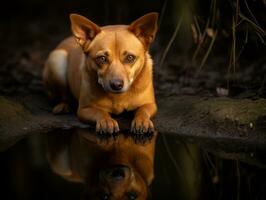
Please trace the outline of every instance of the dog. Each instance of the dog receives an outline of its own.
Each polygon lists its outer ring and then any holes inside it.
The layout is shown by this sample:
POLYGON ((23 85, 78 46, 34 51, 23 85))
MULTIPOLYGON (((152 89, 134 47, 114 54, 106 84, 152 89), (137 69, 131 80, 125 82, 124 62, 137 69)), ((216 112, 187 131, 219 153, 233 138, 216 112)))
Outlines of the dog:
POLYGON ((98 136, 84 129, 78 129, 71 133, 61 134, 47 134, 47 144, 46 153, 49 165, 54 172, 69 181, 81 183, 85 184, 85 192, 82 199, 102 199, 106 200, 117 199, 133 199, 145 200, 149 195, 149 187, 153 180, 154 176, 154 158, 156 135, 156 131, 150 143, 143 145, 136 144, 133 139, 125 134, 120 134, 116 140, 110 139, 107 141, 100 141, 98 136))
POLYGON ((45 65, 43 73, 43 80, 51 96, 58 100, 58 104, 54 107, 53 112, 58 113, 66 112, 68 109, 69 94, 72 94, 78 102, 77 115, 80 121, 87 123, 96 123, 96 132, 110 134, 115 133, 119 131, 119 126, 116 120, 111 117, 111 113, 117 115, 125 111, 134 111, 134 118, 131 124, 131 133, 146 134, 154 132, 154 126, 151 119, 157 112, 157 107, 154 92, 152 69, 153 65, 151 57, 149 53, 149 48, 156 35, 158 14, 156 13, 149 13, 136 20, 129 25, 113 25, 100 27, 88 19, 78 14, 71 14, 70 19, 73 36, 64 40, 50 53, 45 65))

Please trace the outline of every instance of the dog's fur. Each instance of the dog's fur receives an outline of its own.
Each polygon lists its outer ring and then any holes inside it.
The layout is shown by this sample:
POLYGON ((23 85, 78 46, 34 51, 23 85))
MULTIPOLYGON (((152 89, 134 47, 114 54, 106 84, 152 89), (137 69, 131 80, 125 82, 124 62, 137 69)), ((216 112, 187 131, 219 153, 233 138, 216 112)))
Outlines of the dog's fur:
POLYGON ((110 139, 104 142, 101 142, 96 135, 85 130, 80 129, 70 134, 48 134, 46 154, 50 165, 53 171, 69 181, 85 183, 86 191, 85 199, 133 199, 135 198, 141 200, 147 199, 148 193, 148 187, 151 183, 154 176, 153 171, 154 155, 156 136, 152 138, 151 142, 141 145, 135 144, 133 139, 122 134, 118 136, 117 140, 110 139), (117 167, 123 170, 123 177, 113 177, 112 174, 117 167))
POLYGON ((96 130, 100 132, 111 133, 119 131, 119 127, 117 121, 112 118, 110 114, 119 114, 125 111, 135 111, 135 116, 132 122, 131 130, 136 133, 145 133, 154 131, 153 122, 149 119, 156 114, 157 108, 154 95, 154 91, 152 77, 152 61, 148 52, 149 47, 155 36, 157 29, 157 13, 150 13, 140 18, 129 25, 116 25, 100 27, 84 17, 76 14, 70 14, 73 36, 61 42, 55 50, 51 52, 46 62, 43 74, 44 82, 52 96, 59 99, 59 104, 54 107, 53 112, 58 113, 66 111, 68 107, 68 101, 67 97, 70 92, 78 101, 78 109, 77 114, 79 119, 84 122, 91 122, 96 123, 96 130))

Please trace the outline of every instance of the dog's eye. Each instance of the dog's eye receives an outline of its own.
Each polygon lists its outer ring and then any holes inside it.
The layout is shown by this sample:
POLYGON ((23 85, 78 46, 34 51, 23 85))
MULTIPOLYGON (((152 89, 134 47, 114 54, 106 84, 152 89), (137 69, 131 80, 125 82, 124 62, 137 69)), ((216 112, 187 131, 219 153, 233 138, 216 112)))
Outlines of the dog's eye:
POLYGON ((129 192, 127 195, 128 199, 131 200, 136 200, 137 199, 137 195, 136 192, 129 192))
POLYGON ((128 63, 133 63, 134 62, 136 57, 134 55, 130 54, 125 57, 125 62, 128 63))
POLYGON ((105 56, 98 56, 96 59, 97 64, 102 65, 109 63, 108 62, 108 58, 105 56))

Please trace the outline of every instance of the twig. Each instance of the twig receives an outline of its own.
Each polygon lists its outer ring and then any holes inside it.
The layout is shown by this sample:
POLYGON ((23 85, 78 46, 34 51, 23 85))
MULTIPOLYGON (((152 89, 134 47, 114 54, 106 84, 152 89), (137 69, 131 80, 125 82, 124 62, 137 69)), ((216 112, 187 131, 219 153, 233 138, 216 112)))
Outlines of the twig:
POLYGON ((246 6, 248 11, 249 11, 250 14, 253 19, 258 26, 259 26, 259 24, 256 18, 251 11, 246 0, 244 0, 246 6))
POLYGON ((212 17, 211 22, 211 26, 214 27, 215 20, 216 16, 216 9, 217 11, 216 6, 216 0, 212 0, 211 7, 211 12, 210 10, 211 15, 210 13, 211 17, 212 15, 211 19, 212 17))
POLYGON ((198 17, 194 16, 194 20, 197 30, 199 34, 200 39, 202 37, 202 33, 200 29, 200 27, 198 23, 197 18, 198 17))
POLYGON ((158 25, 160 27, 162 23, 163 18, 165 14, 165 11, 167 6, 168 0, 165 0, 160 14, 160 17, 158 25))
POLYGON ((207 32, 206 31, 209 25, 209 19, 208 19, 206 24, 204 30, 202 37, 202 42, 201 42, 198 44, 196 49, 192 57, 192 61, 194 61, 200 49, 201 45, 203 42, 205 38, 207 32))
POLYGON ((236 0, 236 7, 235 20, 237 25, 238 19, 238 18, 240 11, 239 4, 239 0, 236 0))
POLYGON ((170 40, 167 45, 165 50, 164 51, 161 59, 159 65, 161 67, 164 61, 169 50, 172 45, 173 42, 176 37, 177 34, 179 30, 183 19, 183 15, 181 15, 181 16, 174 32, 170 40))
POLYGON ((264 36, 265 36, 265 31, 259 26, 251 20, 249 19, 241 13, 239 13, 239 16, 243 19, 250 23, 258 32, 264 36))
POLYGON ((244 49, 246 44, 247 44, 248 40, 248 27, 246 27, 246 32, 245 39, 240 50, 239 50, 238 54, 236 58, 236 60, 239 60, 240 56, 242 53, 244 49))
POLYGON ((232 24, 232 38, 233 36, 232 40, 233 40, 232 46, 232 50, 233 56, 232 55, 233 63, 233 69, 235 73, 236 67, 236 22, 237 22, 234 16, 233 15, 232 21, 233 19, 232 24))
POLYGON ((182 183, 183 183, 188 185, 187 181, 184 176, 180 167, 176 161, 175 158, 172 153, 170 148, 169 147, 168 143, 166 139, 165 134, 162 134, 162 141, 165 148, 169 157, 175 168, 177 172, 182 179, 182 183))
POLYGON ((228 69, 227 72, 228 78, 227 83, 227 87, 229 87, 229 82, 230 76, 229 76, 231 71, 232 65, 233 67, 233 69, 235 73, 236 61, 236 40, 235 29, 236 27, 235 18, 233 15, 232 20, 232 45, 230 54, 229 63, 228 69))
POLYGON ((213 36, 210 44, 207 51, 204 56, 201 62, 200 66, 198 70, 198 72, 201 70, 207 59, 209 55, 209 53, 210 53, 214 43, 215 42, 218 31, 216 30, 215 29, 214 34, 213 36))
POLYGON ((237 178, 237 200, 241 199, 240 198, 240 188, 241 180, 239 166, 239 162, 240 161, 236 160, 236 164, 237 178))

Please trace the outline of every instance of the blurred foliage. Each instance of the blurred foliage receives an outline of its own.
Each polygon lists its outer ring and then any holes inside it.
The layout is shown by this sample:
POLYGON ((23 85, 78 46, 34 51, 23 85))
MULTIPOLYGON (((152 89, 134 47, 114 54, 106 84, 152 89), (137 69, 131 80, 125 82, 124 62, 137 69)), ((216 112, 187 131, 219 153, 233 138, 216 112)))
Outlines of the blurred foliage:
MULTIPOLYGON (((192 60, 198 60, 202 68, 211 52, 218 53, 228 56, 229 64, 229 68, 235 68, 236 63, 242 54, 246 57, 257 57, 260 52, 265 49, 265 24, 266 20, 265 11, 266 6, 264 0, 245 0, 241 1, 237 0, 230 1, 214 0, 199 1, 193 0, 138 0, 134 1, 124 0, 100 0, 96 1, 72 0, 59 0, 55 1, 45 0, 15 0, 13 1, 7 1, 2 5, 0 14, 2 23, 14 20, 20 21, 24 19, 29 20, 38 20, 44 18, 59 21, 59 19, 67 21, 69 13, 79 13, 91 19, 101 25, 121 23, 128 23, 142 15, 148 12, 155 11, 160 13, 160 23, 159 40, 163 47, 166 47, 173 35, 175 40, 171 41, 171 49, 185 55, 190 55, 192 60), (181 20, 182 22, 177 34, 173 32, 181 20)), ((162 49, 161 54, 164 54, 162 49)))
POLYGON ((172 30, 175 40, 171 42, 171 47, 177 51, 178 53, 191 55, 192 61, 199 60, 199 69, 205 64, 210 53, 218 54, 228 56, 228 63, 229 71, 235 70, 236 64, 242 55, 246 58, 261 58, 265 53, 265 38, 266 18, 264 13, 266 6, 263 1, 250 1, 246 0, 242 1, 237 0, 231 1, 213 0, 209 0, 202 2, 194 0, 187 1, 183 0, 177 1, 167 1, 168 7, 170 14, 166 14, 162 24, 172 18, 170 24, 174 27, 179 27, 179 21, 182 20, 181 27, 178 34, 172 30))

